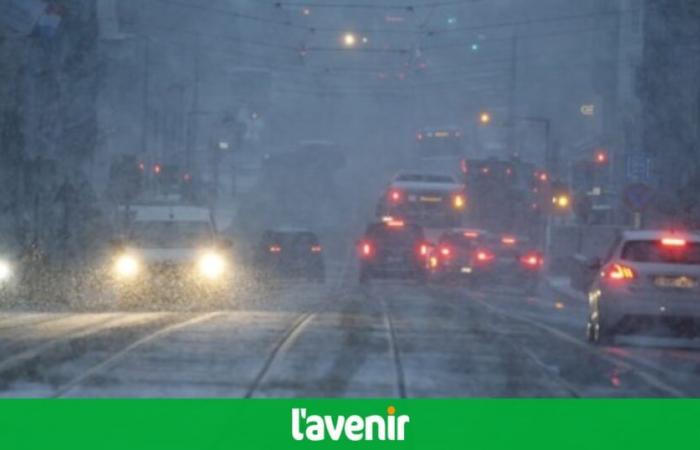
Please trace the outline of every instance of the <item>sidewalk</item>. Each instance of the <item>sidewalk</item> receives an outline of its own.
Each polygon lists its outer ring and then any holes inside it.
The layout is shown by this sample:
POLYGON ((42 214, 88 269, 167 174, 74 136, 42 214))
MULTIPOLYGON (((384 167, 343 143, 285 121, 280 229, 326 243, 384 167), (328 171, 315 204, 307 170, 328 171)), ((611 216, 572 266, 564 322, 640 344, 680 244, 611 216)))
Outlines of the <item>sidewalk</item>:
POLYGON ((586 295, 582 292, 572 288, 570 285, 570 281, 569 277, 561 276, 546 276, 545 279, 550 288, 560 294, 582 302, 587 302, 588 300, 586 295))

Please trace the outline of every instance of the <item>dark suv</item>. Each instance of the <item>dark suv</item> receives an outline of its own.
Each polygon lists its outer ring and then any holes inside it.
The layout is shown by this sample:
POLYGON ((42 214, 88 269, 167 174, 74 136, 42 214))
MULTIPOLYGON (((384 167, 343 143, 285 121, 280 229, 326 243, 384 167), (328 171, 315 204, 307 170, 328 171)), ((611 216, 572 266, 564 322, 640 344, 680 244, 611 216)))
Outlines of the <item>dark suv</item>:
POLYGON ((413 278, 424 282, 426 275, 426 266, 425 262, 428 252, 428 246, 426 242, 423 228, 418 225, 405 223, 398 220, 391 220, 383 222, 369 224, 363 237, 358 243, 358 250, 360 261, 360 282, 365 283, 372 278, 413 278))
POLYGON ((266 278, 274 277, 303 278, 319 282, 325 282, 325 271, 322 247, 316 234, 309 230, 297 229, 275 229, 265 231, 255 251, 255 268, 260 276, 266 278))

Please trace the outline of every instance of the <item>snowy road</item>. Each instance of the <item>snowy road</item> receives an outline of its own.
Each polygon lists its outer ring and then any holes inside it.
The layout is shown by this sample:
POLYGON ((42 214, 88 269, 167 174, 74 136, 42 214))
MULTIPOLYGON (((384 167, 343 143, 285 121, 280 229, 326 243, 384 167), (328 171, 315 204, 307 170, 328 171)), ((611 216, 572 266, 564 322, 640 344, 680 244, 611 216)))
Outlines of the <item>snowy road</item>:
POLYGON ((700 351, 693 342, 668 341, 628 338, 615 346, 596 348, 584 342, 585 304, 544 287, 537 296, 526 296, 514 290, 473 291, 460 287, 419 286, 410 282, 380 281, 363 288, 356 284, 354 271, 340 267, 326 285, 286 282, 268 290, 235 294, 231 309, 199 312, 0 313, 0 395, 12 397, 151 397, 170 396, 185 397, 388 396, 393 397, 458 396, 700 396, 700 351))

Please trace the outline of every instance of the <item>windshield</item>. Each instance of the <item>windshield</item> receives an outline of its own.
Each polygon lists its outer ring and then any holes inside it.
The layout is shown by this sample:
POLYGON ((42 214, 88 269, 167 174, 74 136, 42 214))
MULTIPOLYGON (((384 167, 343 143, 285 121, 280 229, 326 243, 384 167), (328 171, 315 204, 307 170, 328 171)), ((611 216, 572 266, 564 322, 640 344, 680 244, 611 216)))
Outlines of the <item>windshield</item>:
POLYGON ((130 231, 130 237, 132 242, 137 246, 148 248, 191 248, 200 246, 210 243, 212 239, 212 230, 207 222, 154 221, 137 221, 132 224, 130 231))
POLYGON ((645 263, 680 264, 695 265, 700 265, 700 243, 688 243, 682 246, 664 246, 660 241, 631 241, 624 243, 621 256, 623 260, 645 263))

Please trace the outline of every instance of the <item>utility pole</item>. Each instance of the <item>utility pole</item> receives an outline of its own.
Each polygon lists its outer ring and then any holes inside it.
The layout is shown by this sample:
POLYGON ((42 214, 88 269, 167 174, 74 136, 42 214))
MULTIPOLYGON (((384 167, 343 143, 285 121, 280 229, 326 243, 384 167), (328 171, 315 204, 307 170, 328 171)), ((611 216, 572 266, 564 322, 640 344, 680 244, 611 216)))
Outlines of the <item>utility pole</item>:
POLYGON ((148 130, 150 118, 149 103, 150 81, 150 58, 149 37, 144 35, 143 37, 144 53, 144 67, 142 87, 142 125, 141 148, 143 157, 148 155, 148 130))
POLYGON ((198 140, 198 127, 200 103, 199 95, 201 74, 200 63, 201 36, 198 32, 195 36, 194 55, 194 77, 192 103, 192 108, 188 117, 188 124, 189 136, 186 151, 186 165, 188 173, 192 173, 193 167, 193 149, 197 146, 198 140))
POLYGON ((511 40, 511 46, 509 90, 509 102, 507 123, 512 124, 509 128, 507 144, 509 155, 505 155, 507 158, 513 156, 515 153, 516 134, 515 119, 516 93, 517 89, 517 75, 518 53, 518 39, 517 34, 513 33, 511 40))

